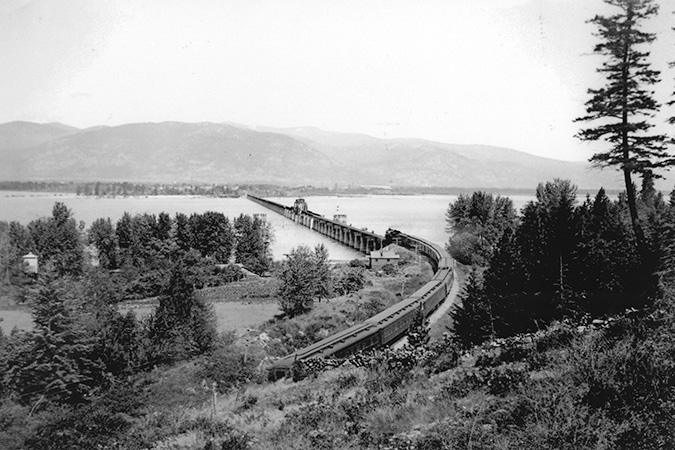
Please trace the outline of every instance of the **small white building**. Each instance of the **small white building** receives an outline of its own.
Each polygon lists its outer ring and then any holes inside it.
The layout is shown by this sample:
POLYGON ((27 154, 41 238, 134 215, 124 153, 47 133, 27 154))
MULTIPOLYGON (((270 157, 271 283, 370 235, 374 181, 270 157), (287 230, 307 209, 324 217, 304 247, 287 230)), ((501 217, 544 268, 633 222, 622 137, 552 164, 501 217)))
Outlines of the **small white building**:
POLYGON ((31 252, 27 254, 22 257, 23 259, 24 264, 27 264, 27 266, 24 270, 28 273, 37 274, 38 272, 38 257, 31 252))
POLYGON ((388 264, 397 265, 400 259, 400 256, 392 251, 382 250, 375 250, 370 252, 369 259, 370 257, 370 269, 378 269, 388 264))

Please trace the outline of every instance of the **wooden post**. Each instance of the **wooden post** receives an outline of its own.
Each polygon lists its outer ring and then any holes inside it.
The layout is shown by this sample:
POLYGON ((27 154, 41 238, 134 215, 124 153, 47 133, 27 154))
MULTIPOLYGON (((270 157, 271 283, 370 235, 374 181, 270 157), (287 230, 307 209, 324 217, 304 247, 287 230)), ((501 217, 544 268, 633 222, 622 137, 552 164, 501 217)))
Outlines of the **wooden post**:
POLYGON ((217 390, 216 392, 217 383, 214 381, 212 384, 212 419, 215 418, 216 414, 216 410, 217 390))

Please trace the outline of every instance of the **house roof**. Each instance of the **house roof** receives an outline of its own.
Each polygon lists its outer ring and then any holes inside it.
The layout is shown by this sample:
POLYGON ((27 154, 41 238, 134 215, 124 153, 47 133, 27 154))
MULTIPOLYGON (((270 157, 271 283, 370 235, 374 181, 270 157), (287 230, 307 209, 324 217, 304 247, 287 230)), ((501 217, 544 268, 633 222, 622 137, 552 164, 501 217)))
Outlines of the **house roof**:
POLYGON ((374 251, 370 251, 370 258, 373 259, 398 259, 401 257, 400 256, 392 251, 387 251, 378 250, 374 251))

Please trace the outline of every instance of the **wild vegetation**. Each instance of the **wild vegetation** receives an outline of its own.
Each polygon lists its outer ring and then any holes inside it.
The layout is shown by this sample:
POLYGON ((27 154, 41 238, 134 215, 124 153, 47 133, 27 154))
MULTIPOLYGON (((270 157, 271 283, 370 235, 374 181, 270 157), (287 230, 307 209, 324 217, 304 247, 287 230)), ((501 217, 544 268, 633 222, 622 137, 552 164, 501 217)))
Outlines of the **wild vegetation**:
MULTIPOLYGON (((297 381, 266 382, 263 366, 273 358, 287 354, 372 315, 426 282, 431 269, 414 261, 415 255, 397 247, 403 263, 369 276, 359 261, 335 267, 324 265, 323 249, 296 248, 292 253, 309 265, 312 279, 283 278, 293 263, 290 256, 276 271, 280 293, 285 282, 313 286, 308 310, 279 317, 241 336, 214 334, 212 310, 195 291, 199 268, 187 257, 172 268, 160 293, 158 310, 144 322, 116 313, 114 291, 84 263, 80 276, 67 272, 58 260, 51 265, 51 276, 28 290, 26 297, 34 307, 35 331, 1 338, 0 443, 3 448, 116 448, 123 449, 296 448, 562 448, 667 448, 672 439, 673 392, 673 275, 675 207, 647 185, 639 192, 638 205, 646 238, 659 265, 644 266, 637 251, 625 196, 612 201, 601 191, 579 203, 573 185, 564 179, 540 184, 536 197, 495 240, 484 266, 466 267, 468 278, 461 295, 462 303, 452 310, 454 328, 443 339, 429 340, 427 327, 420 323, 405 348, 361 355, 332 370, 305 370, 297 381), (557 245, 563 235, 567 246, 557 245)), ((490 198, 484 192, 458 201, 490 198)), ((179 229, 173 222, 171 236, 179 229)))
POLYGON ((232 251, 241 252, 240 261, 264 261, 265 255, 245 255, 264 250, 268 241, 262 227, 246 246, 237 243, 253 225, 248 218, 232 224, 216 213, 190 217, 125 217, 114 227, 105 219, 89 230, 100 264, 96 269, 85 258, 84 230, 63 205, 56 204, 51 217, 32 222, 28 227, 5 223, 0 229, 0 259, 4 280, 32 306, 35 330, 0 338, 0 447, 8 449, 314 449, 343 448, 382 449, 671 449, 675 435, 675 189, 667 203, 653 187, 654 169, 667 163, 653 146, 664 140, 631 135, 650 127, 625 120, 656 107, 641 88, 651 85, 655 75, 644 64, 645 52, 624 53, 653 39, 638 32, 640 21, 654 14, 653 1, 606 0, 623 11, 614 17, 595 17, 603 44, 596 50, 611 57, 601 72, 608 73, 609 88, 593 91, 588 120, 600 119, 605 108, 620 122, 581 133, 588 138, 606 136, 614 150, 594 159, 615 165, 626 175, 627 192, 612 201, 603 190, 579 202, 572 182, 558 179, 538 185, 535 198, 517 215, 507 199, 480 192, 461 197, 447 209, 448 226, 455 232, 447 247, 469 264, 459 303, 451 310, 452 326, 445 338, 432 340, 425 322, 420 317, 405 347, 357 355, 345 362, 321 361, 306 365, 296 381, 265 382, 263 364, 375 313, 425 282, 429 267, 405 263, 415 256, 400 250, 402 264, 367 277, 359 262, 331 268, 324 248, 296 248, 278 270, 280 304, 286 313, 241 337, 215 334, 212 310, 194 290, 205 282, 203 261, 227 263, 232 251), (158 273, 149 291, 159 295, 156 313, 143 321, 116 311, 118 281, 106 274, 110 271, 158 273), (36 282, 22 272, 18 258, 28 245, 39 253, 44 275, 36 282), (631 174, 642 175, 642 188, 631 193, 631 174))
POLYGON ((494 337, 505 337, 517 333, 534 331, 555 320, 566 318, 579 319, 585 316, 604 317, 621 312, 628 308, 641 308, 651 304, 658 295, 658 262, 661 257, 659 248, 665 236, 663 229, 673 213, 672 207, 648 185, 643 188, 638 203, 645 219, 642 228, 648 231, 648 254, 640 256, 630 222, 630 215, 625 195, 612 202, 601 189, 594 198, 587 197, 583 204, 577 204, 575 187, 563 179, 539 185, 535 200, 526 205, 517 221, 504 231, 486 268, 474 268, 468 280, 461 307, 456 308, 453 314, 456 330, 465 329, 466 345, 477 344, 494 337))
MULTIPOLYGON (((16 302, 32 309, 34 328, 28 332, 13 331, 9 337, 0 333, 0 448, 148 448, 181 430, 211 428, 216 435, 231 428, 202 418, 188 426, 173 415, 176 408, 203 404, 204 400, 251 382, 261 383, 266 379, 259 368, 273 357, 282 356, 379 312, 428 280, 432 269, 401 248, 402 267, 389 267, 374 277, 367 277, 364 264, 359 261, 332 267, 325 247, 319 247, 311 255, 311 279, 288 279, 289 261, 273 267, 269 253, 273 232, 265 222, 242 215, 232 221, 218 213, 186 215, 124 215, 115 225, 108 219, 97 219, 87 230, 62 203, 55 203, 51 216, 32 221, 27 227, 14 222, 1 227, 5 302, 16 302), (213 306, 206 300, 236 295, 268 302, 284 298, 284 292, 297 290, 298 284, 318 287, 304 303, 312 308, 262 324, 242 336, 217 334, 213 306), (151 296, 156 307, 150 315, 139 320, 132 311, 122 315, 118 309, 119 301, 151 296), (272 272, 273 278, 260 278, 260 283, 235 282, 231 293, 227 285, 243 276, 240 267, 228 263, 232 259, 262 273, 272 272), (38 277, 26 273, 21 256, 31 248, 40 260, 38 277), (153 423, 157 414, 179 426, 166 430, 161 422, 153 423), (399 280, 405 272, 406 291, 399 280)), ((304 255, 307 249, 298 248, 292 254, 304 255)))

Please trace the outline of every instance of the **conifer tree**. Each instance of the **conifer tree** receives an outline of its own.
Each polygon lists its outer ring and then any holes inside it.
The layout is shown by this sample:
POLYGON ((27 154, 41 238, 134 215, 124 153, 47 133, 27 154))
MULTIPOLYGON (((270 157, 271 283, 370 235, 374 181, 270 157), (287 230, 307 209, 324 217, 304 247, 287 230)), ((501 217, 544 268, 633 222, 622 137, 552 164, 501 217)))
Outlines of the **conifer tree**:
POLYGON ((318 244, 314 250, 314 254, 312 259, 314 268, 314 272, 315 294, 319 300, 330 298, 333 294, 333 278, 331 269, 329 263, 329 254, 327 249, 324 244, 318 244))
POLYGON ((523 262, 531 276, 529 282, 531 292, 546 292, 557 286, 559 293, 563 290, 566 283, 564 277, 570 263, 570 255, 574 246, 574 211, 576 199, 576 186, 572 185, 569 180, 556 179, 552 182, 540 183, 536 190, 536 201, 528 203, 523 210, 521 225, 518 230, 518 238, 523 262))
POLYGON ((633 234, 630 230, 630 226, 621 218, 625 211, 616 203, 611 202, 604 190, 600 189, 593 200, 588 200, 579 210, 578 242, 574 251, 571 278, 576 300, 577 311, 590 313, 595 317, 623 310, 637 298, 641 281, 635 266, 638 264, 633 234))
POLYGON ((173 236, 177 245, 179 249, 185 252, 189 250, 191 246, 192 237, 191 236, 188 216, 183 213, 178 212, 175 217, 173 232, 173 236))
POLYGON ((485 293, 481 277, 474 266, 471 271, 460 296, 460 302, 452 306, 449 313, 452 319, 452 323, 451 330, 455 340, 462 348, 467 348, 484 342, 494 335, 493 316, 492 317, 491 305, 485 293))
POLYGON ((215 317, 213 306, 196 297, 193 276, 183 262, 179 261, 172 270, 170 280, 159 299, 159 304, 154 315, 150 321, 149 335, 152 345, 152 359, 158 362, 174 361, 200 354, 212 348, 216 336, 215 317))
POLYGON ((412 325, 408 334, 408 345, 412 348, 422 348, 427 346, 430 340, 429 329, 429 321, 425 318, 423 309, 421 306, 417 311, 412 325))
POLYGON ((537 322, 542 320, 547 321, 552 315, 551 297, 543 296, 537 297, 537 292, 533 291, 530 285, 530 273, 523 263, 518 239, 512 229, 506 229, 490 261, 489 267, 486 271, 484 277, 485 294, 490 302, 494 325, 493 325, 496 336, 506 336, 521 332, 529 331, 537 322))
POLYGON ((648 121, 659 109, 660 105, 653 97, 650 87, 660 81, 659 72, 651 69, 647 59, 650 53, 644 50, 644 46, 654 42, 655 34, 642 31, 641 26, 644 21, 657 14, 659 6, 652 0, 604 0, 607 4, 618 7, 620 12, 609 17, 597 16, 589 21, 598 27, 597 36, 602 40, 594 47, 594 53, 607 57, 601 67, 596 70, 606 78, 606 85, 598 89, 588 89, 591 98, 586 104, 586 115, 575 121, 596 122, 595 126, 581 130, 577 135, 581 140, 589 141, 606 140, 610 145, 609 150, 594 154, 589 161, 601 166, 615 167, 623 172, 632 225, 636 236, 639 249, 644 250, 644 234, 639 221, 632 175, 647 176, 654 175, 654 169, 665 168, 675 164, 675 159, 666 152, 666 135, 647 133, 654 126, 648 121))
POLYGON ((69 298, 69 284, 62 281, 47 280, 39 289, 33 299, 33 318, 35 329, 20 336, 12 342, 8 350, 7 371, 2 375, 7 386, 17 393, 21 402, 30 403, 42 397, 48 401, 61 401, 71 403, 82 402, 94 390, 101 387, 104 380, 104 368, 99 356, 96 352, 96 339, 87 333, 80 320, 77 313, 84 306, 76 299, 69 298))
POLYGON ((131 256, 135 245, 135 241, 132 226, 132 218, 131 214, 125 211, 122 217, 117 222, 115 229, 118 245, 120 257, 119 265, 132 264, 132 258, 131 256))

